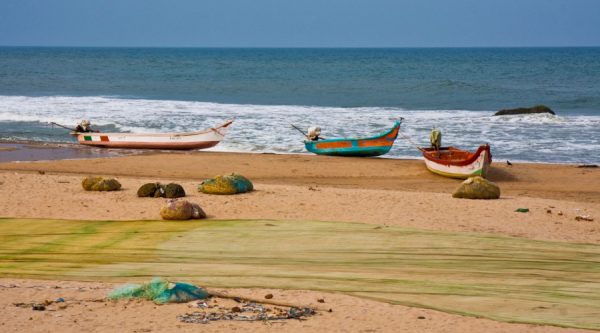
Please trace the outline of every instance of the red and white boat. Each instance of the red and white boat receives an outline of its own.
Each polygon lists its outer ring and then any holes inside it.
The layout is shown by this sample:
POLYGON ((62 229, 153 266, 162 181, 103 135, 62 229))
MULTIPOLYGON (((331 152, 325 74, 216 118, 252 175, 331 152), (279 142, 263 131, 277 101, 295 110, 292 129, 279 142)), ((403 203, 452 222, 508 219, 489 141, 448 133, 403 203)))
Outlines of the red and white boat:
POLYGON ((465 179, 472 176, 480 176, 485 178, 490 165, 492 161, 492 157, 489 144, 485 144, 480 146, 475 153, 453 147, 442 147, 437 150, 433 148, 421 148, 422 153, 425 161, 426 167, 432 172, 443 176, 455 178, 465 179))
POLYGON ((232 124, 233 120, 229 120, 218 126, 208 129, 195 132, 177 133, 115 133, 77 132, 72 133, 80 144, 108 148, 152 149, 186 150, 195 149, 203 149, 212 147, 218 144, 225 136, 228 126, 232 124))

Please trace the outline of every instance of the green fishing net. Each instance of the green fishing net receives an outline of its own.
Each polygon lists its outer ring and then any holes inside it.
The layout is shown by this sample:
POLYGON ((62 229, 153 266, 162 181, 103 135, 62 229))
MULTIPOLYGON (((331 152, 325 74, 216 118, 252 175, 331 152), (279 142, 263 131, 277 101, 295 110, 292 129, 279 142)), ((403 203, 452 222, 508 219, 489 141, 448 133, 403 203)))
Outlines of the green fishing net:
POLYGON ((168 280, 160 278, 154 278, 151 282, 144 284, 127 284, 112 291, 108 296, 109 299, 114 300, 136 298, 151 300, 158 304, 167 303, 180 303, 187 302, 199 299, 204 299, 209 297, 208 291, 193 285, 181 282, 169 282, 168 280))

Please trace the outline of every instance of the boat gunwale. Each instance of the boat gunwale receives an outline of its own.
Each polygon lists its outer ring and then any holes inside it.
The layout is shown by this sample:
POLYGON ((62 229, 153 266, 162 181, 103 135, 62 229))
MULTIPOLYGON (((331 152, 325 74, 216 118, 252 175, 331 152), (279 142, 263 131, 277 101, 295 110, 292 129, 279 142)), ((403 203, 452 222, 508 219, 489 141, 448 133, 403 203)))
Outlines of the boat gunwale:
POLYGON ((224 136, 217 131, 222 128, 226 128, 233 123, 234 119, 231 119, 218 126, 192 132, 186 132, 178 133, 174 132, 166 133, 138 133, 116 132, 74 132, 71 134, 77 137, 84 136, 117 136, 140 137, 171 137, 175 136, 180 137, 185 137, 206 134, 212 132, 217 132, 218 135, 224 136))
POLYGON ((491 163, 492 161, 489 144, 484 144, 479 146, 475 153, 471 153, 470 151, 456 148, 452 146, 446 147, 442 147, 438 150, 434 150, 433 148, 422 148, 422 153, 424 158, 434 163, 442 165, 462 166, 466 166, 471 164, 475 162, 480 156, 483 152, 487 152, 486 161, 485 159, 484 163, 491 163), (432 156, 432 152, 453 150, 462 152, 466 152, 472 154, 469 158, 462 160, 456 161, 439 159, 432 156))
MULTIPOLYGON (((313 145, 317 143, 325 143, 336 142, 351 141, 349 142, 360 140, 376 140, 386 136, 393 132, 395 129, 400 127, 402 122, 402 120, 397 120, 392 127, 384 132, 381 133, 370 137, 362 138, 338 138, 318 140, 314 141, 310 140, 304 140, 305 143, 312 143, 313 145)), ((395 137, 394 140, 395 142, 395 137)), ((392 143, 393 145, 393 140, 392 143)))

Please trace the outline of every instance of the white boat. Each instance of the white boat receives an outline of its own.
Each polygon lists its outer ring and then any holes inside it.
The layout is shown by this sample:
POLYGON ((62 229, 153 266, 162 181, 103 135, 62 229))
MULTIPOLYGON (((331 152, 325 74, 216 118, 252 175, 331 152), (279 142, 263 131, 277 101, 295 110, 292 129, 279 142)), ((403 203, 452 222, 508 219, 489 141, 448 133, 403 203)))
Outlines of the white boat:
POLYGON ((477 151, 473 153, 468 151, 459 149, 452 147, 442 147, 438 150, 431 148, 421 148, 426 166, 431 172, 448 177, 465 179, 472 176, 477 176, 486 177, 492 158, 489 145, 485 144, 480 146, 477 151))
POLYGON ((215 127, 195 132, 175 133, 112 133, 90 132, 71 132, 80 144, 92 146, 111 148, 150 149, 188 150, 193 149, 203 149, 212 147, 216 145, 225 137, 228 127, 233 121, 233 119, 215 127))

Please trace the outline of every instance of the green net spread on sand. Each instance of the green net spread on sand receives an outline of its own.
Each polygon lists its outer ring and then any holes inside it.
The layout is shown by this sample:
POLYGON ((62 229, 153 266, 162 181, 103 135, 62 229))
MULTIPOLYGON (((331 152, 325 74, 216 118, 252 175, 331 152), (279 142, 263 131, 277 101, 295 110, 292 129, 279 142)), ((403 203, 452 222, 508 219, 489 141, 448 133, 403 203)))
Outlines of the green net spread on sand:
POLYGON ((217 288, 263 288, 324 291, 374 299, 394 304, 415 306, 503 321, 552 325, 600 330, 600 244, 592 244, 534 240, 488 234, 447 232, 411 229, 394 226, 383 227, 359 223, 302 221, 249 220, 229 221, 225 220, 191 221, 180 223, 165 221, 98 221, 15 219, 0 218, 0 277, 114 281, 129 279, 150 279, 159 276, 217 288))
POLYGON ((156 303, 181 303, 195 300, 208 298, 209 294, 203 289, 190 284, 179 282, 169 282, 167 279, 155 278, 150 282, 145 284, 127 284, 112 291, 108 296, 109 299, 114 300, 133 298, 140 298, 154 301, 156 303))

